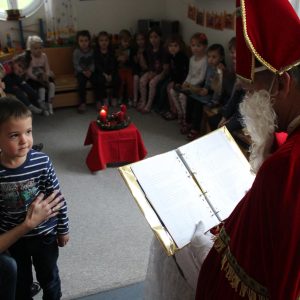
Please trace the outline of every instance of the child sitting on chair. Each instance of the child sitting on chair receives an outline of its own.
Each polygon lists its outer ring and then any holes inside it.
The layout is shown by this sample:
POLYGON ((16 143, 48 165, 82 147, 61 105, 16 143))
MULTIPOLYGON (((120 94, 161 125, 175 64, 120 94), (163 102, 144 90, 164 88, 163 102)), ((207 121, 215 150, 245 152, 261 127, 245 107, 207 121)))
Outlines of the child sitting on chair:
POLYGON ((79 98, 80 102, 77 109, 79 113, 85 112, 86 108, 86 85, 89 80, 95 89, 97 82, 97 78, 95 74, 94 55, 93 51, 91 47, 91 37, 89 31, 83 30, 77 33, 76 39, 77 43, 77 47, 73 53, 73 61, 74 69, 76 73, 76 77, 78 82, 78 88, 79 98))
POLYGON ((54 74, 50 69, 47 56, 42 50, 43 40, 38 36, 29 36, 27 40, 27 55, 29 66, 27 72, 28 82, 34 89, 38 91, 39 97, 39 103, 40 107, 44 110, 45 115, 53 114, 53 105, 52 105, 55 94, 54 74))
POLYGON ((167 86, 167 90, 169 105, 169 110, 162 116, 167 120, 172 120, 177 118, 178 110, 180 113, 180 108, 181 107, 177 108, 178 102, 173 101, 173 99, 176 95, 174 89, 177 85, 180 87, 186 78, 188 71, 189 63, 189 59, 185 51, 185 45, 182 40, 179 36, 171 36, 167 41, 166 46, 168 50, 168 53, 170 69, 169 74, 170 80, 167 86))
POLYGON ((119 92, 119 104, 125 103, 132 107, 133 93, 133 63, 134 65, 133 56, 133 50, 131 46, 131 35, 129 31, 123 29, 119 35, 119 45, 116 51, 116 56, 118 63, 118 73, 120 81, 119 92), (126 95, 125 93, 126 90, 126 95))
POLYGON ((162 34, 159 28, 153 28, 148 32, 149 46, 147 53, 148 70, 140 79, 140 102, 138 108, 139 111, 145 114, 151 112, 151 110, 154 100, 158 83, 164 79, 167 75, 169 66, 165 61, 165 52, 163 47, 163 43, 161 38, 162 34))
POLYGON ((135 47, 133 57, 134 61, 133 74, 134 85, 133 92, 134 94, 133 105, 135 108, 138 104, 139 94, 139 85, 141 76, 148 70, 147 55, 146 51, 147 47, 147 39, 146 34, 140 32, 135 35, 135 47))
POLYGON ((3 66, 5 70, 5 75, 3 79, 4 86, 4 93, 8 94, 12 94, 14 96, 29 108, 34 114, 40 114, 44 111, 38 107, 37 108, 39 97, 35 90, 25 81, 25 77, 27 66, 26 60, 24 55, 20 55, 13 58, 11 62, 8 63, 3 66))
POLYGON ((195 88, 199 87, 203 84, 205 77, 207 66, 207 62, 206 51, 208 43, 207 36, 203 33, 196 33, 191 37, 190 44, 191 51, 193 55, 192 56, 189 61, 189 71, 187 76, 185 80, 182 85, 178 87, 176 85, 170 94, 173 102, 176 106, 178 114, 178 119, 181 126, 181 132, 186 132, 186 114, 187 98, 187 94, 191 93, 195 88))
POLYGON ((204 85, 203 87, 195 88, 188 97, 187 103, 186 118, 186 123, 190 130, 187 135, 187 140, 193 140, 198 137, 199 137, 200 133, 203 110, 204 106, 208 107, 212 107, 216 106, 219 102, 221 94, 222 82, 222 71, 225 67, 224 56, 225 58, 225 52, 223 46, 219 44, 213 44, 208 48, 207 53, 207 57, 208 65, 206 73, 204 85))
POLYGON ((111 48, 110 41, 110 37, 108 33, 103 31, 98 34, 95 52, 94 53, 95 67, 97 78, 97 95, 99 95, 99 99, 97 99, 97 107, 99 110, 102 105, 108 105, 110 96, 112 97, 111 102, 111 106, 116 106, 117 102, 116 98, 118 95, 118 89, 119 81, 118 76, 117 61, 115 57, 114 53, 111 48))

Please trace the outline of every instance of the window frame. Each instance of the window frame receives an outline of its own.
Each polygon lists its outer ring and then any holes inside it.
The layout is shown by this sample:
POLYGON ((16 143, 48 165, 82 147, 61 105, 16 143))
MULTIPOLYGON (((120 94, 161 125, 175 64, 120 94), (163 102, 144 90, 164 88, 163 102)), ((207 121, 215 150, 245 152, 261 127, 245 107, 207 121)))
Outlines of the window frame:
MULTIPOLYGON (((32 0, 30 4, 28 6, 21 10, 21 15, 25 17, 25 18, 29 17, 35 13, 43 4, 43 0, 32 0)), ((5 21, 7 20, 7 15, 5 11, 1 10, 0 11, 0 20, 5 21)), ((7 1, 8 3, 8 0, 7 1)))

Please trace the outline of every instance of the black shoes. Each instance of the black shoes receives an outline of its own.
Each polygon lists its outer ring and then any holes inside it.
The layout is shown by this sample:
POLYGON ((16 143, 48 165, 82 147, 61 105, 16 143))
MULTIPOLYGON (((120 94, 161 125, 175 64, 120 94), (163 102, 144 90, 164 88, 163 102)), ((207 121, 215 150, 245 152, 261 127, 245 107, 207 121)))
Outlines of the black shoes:
POLYGON ((41 289, 40 284, 37 282, 33 282, 31 288, 31 297, 33 297, 39 293, 41 289))

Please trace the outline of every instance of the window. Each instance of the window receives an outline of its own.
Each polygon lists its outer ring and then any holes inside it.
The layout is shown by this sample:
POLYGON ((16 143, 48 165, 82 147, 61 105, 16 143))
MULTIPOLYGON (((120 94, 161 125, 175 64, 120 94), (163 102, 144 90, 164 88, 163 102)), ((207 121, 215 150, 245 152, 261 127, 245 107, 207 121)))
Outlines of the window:
POLYGON ((44 0, 0 0, 0 19, 5 20, 7 16, 6 11, 8 9, 12 9, 10 8, 16 7, 21 11, 21 15, 27 17, 31 15, 42 5, 43 1, 44 0))

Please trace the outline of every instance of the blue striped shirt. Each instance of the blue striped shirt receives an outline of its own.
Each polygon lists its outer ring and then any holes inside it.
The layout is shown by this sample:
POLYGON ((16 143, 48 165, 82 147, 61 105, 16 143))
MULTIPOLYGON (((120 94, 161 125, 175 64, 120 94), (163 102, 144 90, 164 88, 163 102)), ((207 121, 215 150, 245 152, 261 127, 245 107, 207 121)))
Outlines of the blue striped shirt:
MULTIPOLYGON (((0 232, 5 232, 13 228, 24 221, 28 207, 37 196, 41 193, 45 193, 45 198, 51 194, 55 190, 59 190, 59 184, 51 162, 49 158, 46 154, 34 150, 30 150, 24 163, 17 168, 12 169, 4 167, 0 164, 0 232)), ((63 199, 63 205, 60 209, 58 215, 43 222, 33 230, 25 235, 27 236, 35 236, 53 234, 57 234, 62 235, 67 234, 69 230, 66 201, 63 199)))

